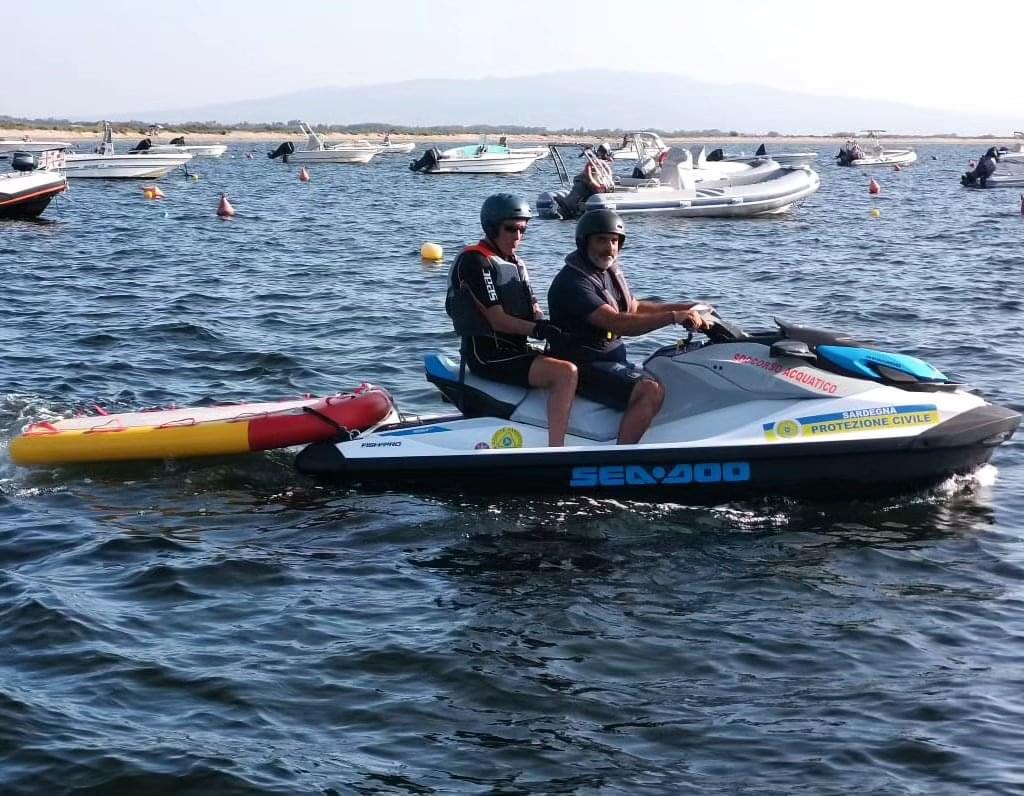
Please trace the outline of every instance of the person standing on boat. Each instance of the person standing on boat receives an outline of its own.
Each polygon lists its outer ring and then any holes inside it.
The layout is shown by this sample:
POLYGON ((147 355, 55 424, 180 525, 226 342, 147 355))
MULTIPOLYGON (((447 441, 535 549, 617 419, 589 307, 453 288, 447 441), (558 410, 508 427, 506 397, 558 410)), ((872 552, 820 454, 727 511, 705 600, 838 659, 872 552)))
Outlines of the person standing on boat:
POLYGON ((593 195, 610 191, 614 189, 614 178, 608 162, 612 159, 610 151, 606 145, 602 143, 595 148, 592 153, 584 152, 586 162, 581 172, 574 177, 572 189, 566 197, 566 204, 574 216, 583 212, 587 200, 593 195))
POLYGON ((619 429, 618 444, 638 443, 663 405, 664 388, 627 359, 627 350, 620 337, 642 334, 676 324, 700 331, 709 325, 693 307, 699 302, 665 303, 634 299, 617 259, 626 240, 624 223, 619 215, 612 210, 600 209, 586 212, 577 223, 575 235, 576 249, 566 257, 564 266, 554 279, 548 294, 549 308, 552 320, 565 333, 552 341, 551 354, 577 363, 579 373, 579 395, 624 412, 619 429))
POLYGON ((527 345, 527 337, 551 342, 561 337, 561 331, 545 318, 530 284, 526 266, 516 255, 532 215, 529 204, 520 197, 507 193, 498 193, 488 197, 481 206, 480 219, 485 236, 479 243, 468 246, 457 257, 450 272, 446 308, 457 333, 462 336, 461 352, 464 364, 474 373, 482 377, 518 386, 548 389, 549 446, 563 446, 577 383, 577 368, 573 363, 541 354, 527 345))

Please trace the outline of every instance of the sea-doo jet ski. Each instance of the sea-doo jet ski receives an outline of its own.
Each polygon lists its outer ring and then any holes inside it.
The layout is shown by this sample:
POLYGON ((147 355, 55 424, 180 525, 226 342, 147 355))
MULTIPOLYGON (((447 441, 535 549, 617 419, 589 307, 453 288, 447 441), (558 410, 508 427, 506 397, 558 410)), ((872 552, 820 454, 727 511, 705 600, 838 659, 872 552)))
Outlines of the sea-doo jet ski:
POLYGON ((656 494, 687 502, 707 502, 759 494, 844 495, 895 492, 936 483, 952 475, 969 472, 989 460, 995 447, 1011 437, 1021 420, 1017 412, 990 404, 918 358, 880 351, 841 334, 776 321, 777 329, 748 333, 716 316, 706 341, 688 340, 659 349, 644 362, 645 371, 665 387, 664 405, 638 445, 616 445, 621 413, 578 396, 573 405, 565 447, 547 448, 546 393, 484 380, 445 357, 433 353, 425 358, 426 375, 462 413, 403 420, 349 440, 311 444, 298 454, 296 465, 303 473, 387 486, 439 486, 463 490, 616 494, 644 499, 656 494))

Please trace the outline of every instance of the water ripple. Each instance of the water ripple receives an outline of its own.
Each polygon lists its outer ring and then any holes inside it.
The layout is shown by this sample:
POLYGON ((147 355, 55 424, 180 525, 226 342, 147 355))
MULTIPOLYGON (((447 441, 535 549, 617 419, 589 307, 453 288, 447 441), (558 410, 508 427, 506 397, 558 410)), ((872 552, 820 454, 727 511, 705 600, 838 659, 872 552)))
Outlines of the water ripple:
MULTIPOLYGON (((1024 441, 1014 439, 980 473, 897 499, 820 503, 771 498, 711 507, 580 498, 484 500, 452 488, 429 495, 325 488, 298 476, 284 450, 240 458, 20 470, 0 456, 0 787, 6 793, 406 793, 1012 794, 1024 787, 1024 717, 1019 692, 1024 600, 1024 441)), ((294 166, 248 159, 237 145, 224 160, 195 164, 201 179, 164 178, 165 201, 146 202, 137 185, 76 183, 38 222, 2 225, 0 267, 9 299, 0 307, 1 447, 27 423, 63 414, 327 394, 370 380, 388 386, 408 412, 441 407, 420 371, 423 352, 456 347, 442 304, 447 266, 420 262, 419 246, 430 239, 452 254, 475 237, 481 199, 499 188, 533 197, 557 182, 548 162, 523 176, 439 178, 409 173, 402 157, 357 168, 316 168, 305 185, 294 166), (240 211, 228 222, 213 215, 222 190, 240 211)), ((1020 391, 1022 276, 1019 211, 1013 194, 960 190, 956 174, 977 151, 924 145, 919 164, 902 172, 837 170, 822 149, 822 190, 787 216, 753 221, 631 219, 624 261, 638 296, 706 298, 743 326, 764 328, 773 316, 836 329, 925 358, 998 402, 1024 409, 1020 391), (881 196, 867 195, 870 175, 883 184, 881 196)), ((541 296, 572 244, 572 225, 534 221, 523 249, 541 296)), ((671 338, 657 332, 630 345, 638 358, 671 338)))

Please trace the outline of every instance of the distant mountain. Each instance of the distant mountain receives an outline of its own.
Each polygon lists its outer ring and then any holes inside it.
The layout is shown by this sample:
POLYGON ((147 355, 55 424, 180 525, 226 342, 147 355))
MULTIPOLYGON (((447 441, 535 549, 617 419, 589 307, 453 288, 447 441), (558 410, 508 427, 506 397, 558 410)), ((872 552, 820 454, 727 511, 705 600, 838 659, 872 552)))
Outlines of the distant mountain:
POLYGON ((376 121, 390 124, 416 126, 483 124, 533 126, 550 128, 699 130, 712 128, 750 133, 823 134, 874 127, 907 134, 1006 134, 1022 126, 1022 118, 981 113, 973 114, 887 102, 808 95, 754 85, 723 85, 700 82, 680 75, 596 70, 581 70, 512 78, 426 79, 353 87, 325 87, 266 98, 187 108, 110 114, 111 118, 145 119, 160 122, 215 121, 220 124, 270 122, 303 119, 315 124, 351 124, 376 121))

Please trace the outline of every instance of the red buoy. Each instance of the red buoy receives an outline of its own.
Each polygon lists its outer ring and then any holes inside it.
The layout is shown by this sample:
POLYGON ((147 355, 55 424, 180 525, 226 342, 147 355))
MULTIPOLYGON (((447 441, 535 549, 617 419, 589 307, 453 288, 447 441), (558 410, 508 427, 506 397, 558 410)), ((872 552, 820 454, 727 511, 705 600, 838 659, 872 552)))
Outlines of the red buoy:
POLYGON ((307 170, 303 166, 300 170, 298 177, 300 181, 304 182, 308 182, 310 180, 310 176, 307 170))
POLYGON ((217 211, 217 216, 224 218, 235 216, 236 212, 224 193, 222 193, 219 205, 217 211))
POLYGON ((872 177, 869 183, 869 194, 875 195, 880 193, 880 186, 878 182, 872 177))

